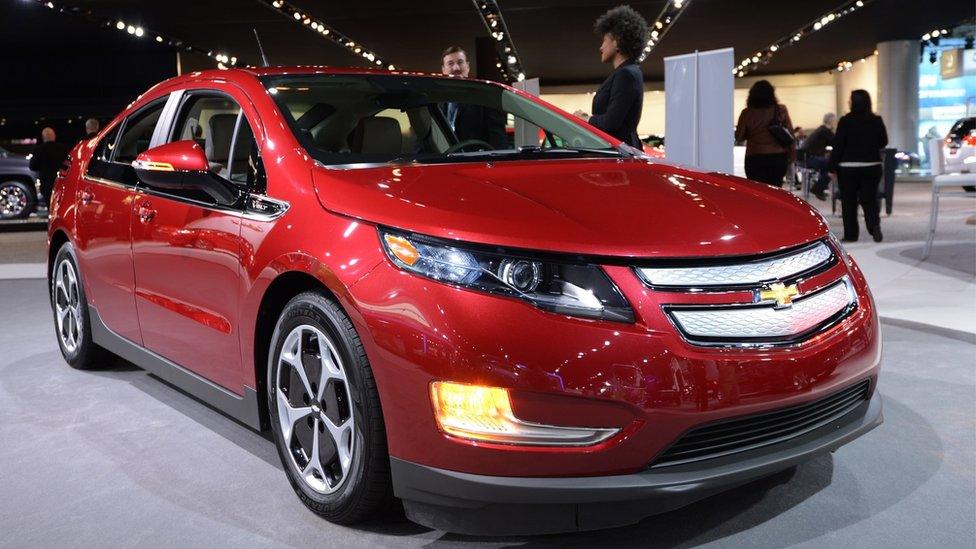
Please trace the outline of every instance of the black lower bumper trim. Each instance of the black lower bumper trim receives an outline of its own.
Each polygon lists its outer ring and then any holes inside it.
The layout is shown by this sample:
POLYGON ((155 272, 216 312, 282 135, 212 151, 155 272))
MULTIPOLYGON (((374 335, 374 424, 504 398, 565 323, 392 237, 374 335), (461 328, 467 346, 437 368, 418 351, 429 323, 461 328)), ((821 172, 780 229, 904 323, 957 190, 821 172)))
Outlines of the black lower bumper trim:
POLYGON ((846 416, 787 442, 730 457, 626 475, 562 478, 484 476, 440 469, 391 458, 394 491, 403 500, 407 516, 415 522, 433 528, 456 533, 486 535, 512 535, 554 533, 601 529, 636 523, 645 517, 679 508, 704 498, 791 467, 819 454, 832 451, 876 427, 883 422, 881 394, 876 391, 871 399, 846 416))

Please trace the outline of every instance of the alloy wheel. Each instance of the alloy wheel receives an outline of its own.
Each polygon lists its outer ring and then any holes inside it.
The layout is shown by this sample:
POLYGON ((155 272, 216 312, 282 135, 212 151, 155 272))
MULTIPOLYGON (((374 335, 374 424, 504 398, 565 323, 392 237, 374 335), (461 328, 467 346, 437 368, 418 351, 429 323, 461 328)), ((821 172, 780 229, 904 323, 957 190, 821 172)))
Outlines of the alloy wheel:
POLYGON ((27 194, 20 186, 8 184, 0 186, 0 218, 7 219, 17 218, 21 216, 28 205, 29 201, 27 194))
POLYGON ((349 474, 355 449, 355 426, 348 380, 341 357, 330 339, 318 328, 308 325, 300 325, 292 330, 285 339, 278 358, 278 367, 274 390, 282 439, 292 463, 307 486, 318 493, 329 494, 339 489, 349 474))
POLYGON ((83 334, 83 325, 81 321, 80 298, 77 274, 73 264, 67 259, 63 259, 57 266, 54 279, 54 300, 58 335, 66 352, 73 353, 77 350, 83 334))

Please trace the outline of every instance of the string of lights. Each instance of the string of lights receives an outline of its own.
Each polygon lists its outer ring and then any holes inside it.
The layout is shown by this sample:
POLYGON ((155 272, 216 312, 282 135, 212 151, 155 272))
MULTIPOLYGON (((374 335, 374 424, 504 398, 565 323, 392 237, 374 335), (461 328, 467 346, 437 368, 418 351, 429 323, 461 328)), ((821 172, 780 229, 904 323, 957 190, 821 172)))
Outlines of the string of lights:
POLYGON ((380 68, 384 67, 390 70, 396 70, 395 66, 365 46, 356 42, 329 25, 284 0, 256 0, 261 4, 267 6, 281 15, 302 25, 305 29, 331 41, 353 54, 361 57, 371 64, 380 68))
POLYGON ((490 34, 495 40, 496 50, 499 60, 495 65, 510 82, 525 80, 525 73, 510 34, 499 7, 495 0, 472 0, 478 10, 485 25, 490 34))
POLYGON ((836 21, 857 11, 874 1, 872 0, 850 0, 827 13, 774 42, 766 48, 742 60, 733 70, 733 74, 740 78, 750 73, 759 67, 768 63, 776 52, 794 45, 805 38, 832 24, 836 21))
POLYGON ((668 0, 665 4, 654 23, 651 26, 649 39, 638 61, 642 63, 657 44, 658 44, 684 11, 686 7, 690 4, 691 0, 668 0))
POLYGON ((878 54, 877 50, 871 53, 871 54, 854 61, 843 61, 838 63, 836 67, 826 72, 830 74, 837 72, 845 72, 853 70, 857 64, 861 64, 865 62, 872 57, 878 54))
POLYGON ((152 39, 156 42, 173 48, 182 51, 197 53, 214 59, 219 68, 225 69, 231 66, 236 66, 240 61, 237 57, 225 53, 203 48, 166 34, 154 31, 134 22, 127 22, 121 19, 107 17, 94 13, 91 9, 75 6, 69 6, 45 0, 36 0, 38 4, 42 5, 61 14, 67 15, 82 19, 108 29, 113 29, 130 35, 137 39, 152 39))

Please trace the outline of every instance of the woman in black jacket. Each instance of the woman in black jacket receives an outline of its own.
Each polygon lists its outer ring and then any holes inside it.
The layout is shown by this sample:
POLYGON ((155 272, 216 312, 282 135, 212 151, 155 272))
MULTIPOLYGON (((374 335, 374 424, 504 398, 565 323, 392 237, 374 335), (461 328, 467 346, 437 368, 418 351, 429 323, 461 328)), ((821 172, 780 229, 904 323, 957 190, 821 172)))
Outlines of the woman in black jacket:
POLYGON ((614 70, 597 91, 593 99, 592 117, 581 111, 574 113, 598 128, 632 146, 641 149, 642 144, 637 134, 637 126, 641 116, 643 96, 643 76, 636 62, 648 40, 648 25, 642 16, 628 6, 619 6, 608 11, 596 21, 595 29, 603 38, 600 50, 602 63, 613 63, 614 70))
POLYGON ((864 212, 866 228, 876 243, 883 240, 880 224, 878 189, 882 174, 881 150, 889 143, 885 126, 881 117, 873 113, 870 94, 864 90, 853 90, 850 97, 850 112, 840 119, 832 145, 828 170, 837 176, 841 194, 844 229, 843 241, 848 242, 858 241, 859 226, 857 216, 857 208, 859 203, 864 212))

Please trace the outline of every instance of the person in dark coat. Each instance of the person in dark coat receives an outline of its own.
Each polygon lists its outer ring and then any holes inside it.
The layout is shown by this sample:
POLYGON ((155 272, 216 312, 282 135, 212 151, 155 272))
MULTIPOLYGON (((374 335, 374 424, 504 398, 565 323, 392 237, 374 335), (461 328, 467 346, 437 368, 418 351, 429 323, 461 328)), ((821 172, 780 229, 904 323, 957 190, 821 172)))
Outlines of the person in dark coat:
POLYGON ((870 94, 865 90, 852 90, 849 102, 850 112, 840 119, 833 141, 828 170, 837 176, 841 195, 844 230, 843 242, 856 242, 859 236, 858 203, 864 211, 865 225, 875 242, 881 242, 883 238, 880 225, 878 190, 882 174, 881 150, 889 143, 885 126, 881 117, 873 113, 870 94))
POLYGON ((634 147, 642 150, 642 144, 637 133, 637 127, 641 117, 644 89, 642 73, 638 65, 638 60, 647 43, 649 32, 646 20, 629 6, 618 6, 608 11, 596 20, 595 31, 603 37, 600 48, 601 62, 613 64, 614 70, 597 91, 593 99, 591 116, 579 110, 575 115, 588 120, 590 124, 634 147))
MULTIPOLYGON (((478 140, 488 143, 495 149, 502 149, 511 148, 505 132, 506 117, 504 112, 477 104, 455 103, 442 104, 442 109, 459 142, 470 140, 478 140)), ((442 74, 465 78, 469 76, 470 66, 466 57, 466 52, 458 46, 451 46, 442 53, 442 74)))
POLYGON ((806 138, 800 145, 800 149, 804 154, 807 167, 818 170, 818 179, 811 188, 811 193, 821 200, 826 200, 825 191, 829 182, 827 169, 828 161, 828 153, 826 149, 831 143, 834 137, 834 130, 836 126, 837 116, 831 112, 825 114, 822 119, 823 123, 806 138))
POLYGON ((39 174, 40 184, 40 191, 49 205, 52 191, 57 174, 66 160, 69 151, 66 146, 56 141, 56 135, 53 128, 45 127, 42 131, 42 141, 36 144, 31 154, 29 168, 39 174))

